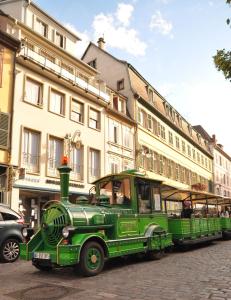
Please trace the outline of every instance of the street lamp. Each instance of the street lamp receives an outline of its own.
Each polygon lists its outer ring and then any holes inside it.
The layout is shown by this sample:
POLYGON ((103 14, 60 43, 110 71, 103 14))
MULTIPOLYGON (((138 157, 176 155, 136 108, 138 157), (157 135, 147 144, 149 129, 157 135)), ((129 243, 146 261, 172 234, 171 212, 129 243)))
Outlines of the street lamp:
POLYGON ((68 161, 70 160, 70 156, 71 152, 74 148, 79 149, 80 149, 81 145, 81 140, 80 138, 81 134, 80 130, 76 130, 72 136, 71 133, 65 135, 64 140, 64 157, 65 155, 68 159, 68 161))

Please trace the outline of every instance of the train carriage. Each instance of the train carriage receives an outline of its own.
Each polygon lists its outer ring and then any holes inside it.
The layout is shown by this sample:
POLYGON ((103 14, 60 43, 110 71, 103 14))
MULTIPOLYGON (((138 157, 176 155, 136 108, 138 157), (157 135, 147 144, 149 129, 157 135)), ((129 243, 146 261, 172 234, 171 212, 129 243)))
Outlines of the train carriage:
POLYGON ((193 208, 191 216, 187 218, 183 217, 179 214, 170 214, 168 219, 169 227, 169 232, 172 233, 173 239, 174 244, 181 245, 190 244, 194 244, 202 242, 210 241, 218 239, 222 237, 222 232, 221 219, 219 215, 217 207, 222 198, 222 197, 209 193, 200 191, 188 190, 179 189, 168 186, 162 186, 162 196, 164 200, 166 212, 167 212, 167 207, 166 202, 177 202, 181 208, 182 211, 184 201, 190 202, 190 207, 193 208))

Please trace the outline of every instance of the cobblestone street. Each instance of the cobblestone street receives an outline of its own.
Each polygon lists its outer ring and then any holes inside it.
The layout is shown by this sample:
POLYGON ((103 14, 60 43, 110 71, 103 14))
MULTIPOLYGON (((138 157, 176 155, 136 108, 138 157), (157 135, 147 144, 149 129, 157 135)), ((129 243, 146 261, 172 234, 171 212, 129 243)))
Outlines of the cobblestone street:
POLYGON ((31 266, 31 262, 18 261, 12 264, 0 264, 0 276, 1 300, 20 299, 20 300, 39 299, 76 299, 80 300, 95 299, 115 299, 128 300, 151 299, 210 299, 214 300, 223 299, 231 299, 231 241, 220 241, 210 245, 183 252, 176 252, 166 255, 162 260, 148 262, 143 259, 133 260, 135 259, 117 259, 107 263, 103 272, 99 276, 88 278, 84 278, 74 273, 70 268, 63 270, 55 270, 50 273, 42 273, 31 266))

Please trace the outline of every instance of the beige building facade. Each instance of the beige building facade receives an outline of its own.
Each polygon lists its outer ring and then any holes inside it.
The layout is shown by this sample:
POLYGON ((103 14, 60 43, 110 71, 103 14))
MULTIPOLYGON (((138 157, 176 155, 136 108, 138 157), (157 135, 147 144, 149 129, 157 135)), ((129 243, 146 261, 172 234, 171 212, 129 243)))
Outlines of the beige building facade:
POLYGON ((118 173, 130 169, 134 169, 135 165, 135 157, 134 138, 136 127, 136 123, 128 116, 127 107, 127 98, 123 96, 117 92, 111 90, 111 99, 110 104, 106 110, 106 114, 105 123, 106 121, 105 130, 105 174, 111 174, 118 173))
POLYGON ((205 130, 202 126, 198 125, 194 127, 208 142, 212 153, 214 158, 213 161, 213 173, 214 177, 213 182, 213 192, 218 195, 223 196, 221 197, 231 198, 231 178, 230 174, 231 170, 231 158, 224 150, 222 145, 218 143, 215 135, 210 136, 205 130))
POLYGON ((107 81, 108 85, 128 98, 128 110, 129 114, 138 125, 135 136, 136 168, 146 172, 152 178, 161 180, 167 184, 180 188, 192 188, 211 191, 213 177, 212 162, 213 158, 207 141, 175 110, 135 68, 127 62, 117 59, 104 50, 104 43, 100 39, 97 47, 94 43, 90 43, 82 58, 86 63, 91 64, 94 60, 94 65, 99 72, 102 79, 107 81))
POLYGON ((0 203, 5 203, 10 205, 11 201, 12 183, 12 179, 14 171, 14 167, 11 163, 11 144, 12 146, 11 134, 12 126, 11 128, 13 113, 13 94, 15 74, 15 59, 17 51, 19 51, 20 41, 12 37, 4 32, 0 30, 0 203))
POLYGON ((0 29, 21 40, 22 46, 16 60, 16 72, 14 100, 14 116, 12 126, 12 151, 11 162, 15 167, 15 175, 13 181, 12 200, 11 207, 25 214, 26 221, 35 225, 40 222, 40 213, 44 204, 50 199, 59 199, 59 177, 57 169, 61 162, 62 154, 68 154, 72 170, 71 175, 70 192, 72 201, 76 201, 77 196, 88 194, 91 187, 91 182, 105 173, 105 123, 106 109, 109 105, 111 95, 104 82, 98 79, 98 74, 96 70, 75 57, 75 49, 79 39, 76 35, 72 33, 30 1, 0 1, 0 8, 2 12, 0 18, 0 29))

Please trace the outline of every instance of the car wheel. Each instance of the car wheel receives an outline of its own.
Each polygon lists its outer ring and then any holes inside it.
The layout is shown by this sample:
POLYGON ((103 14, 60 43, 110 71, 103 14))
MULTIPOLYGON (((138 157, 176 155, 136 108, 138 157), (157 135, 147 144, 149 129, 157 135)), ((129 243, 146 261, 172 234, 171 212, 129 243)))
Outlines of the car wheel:
POLYGON ((20 251, 19 246, 19 241, 15 239, 8 239, 3 242, 3 243, 0 250, 0 260, 3 262, 13 262, 17 260, 19 256, 20 251))

